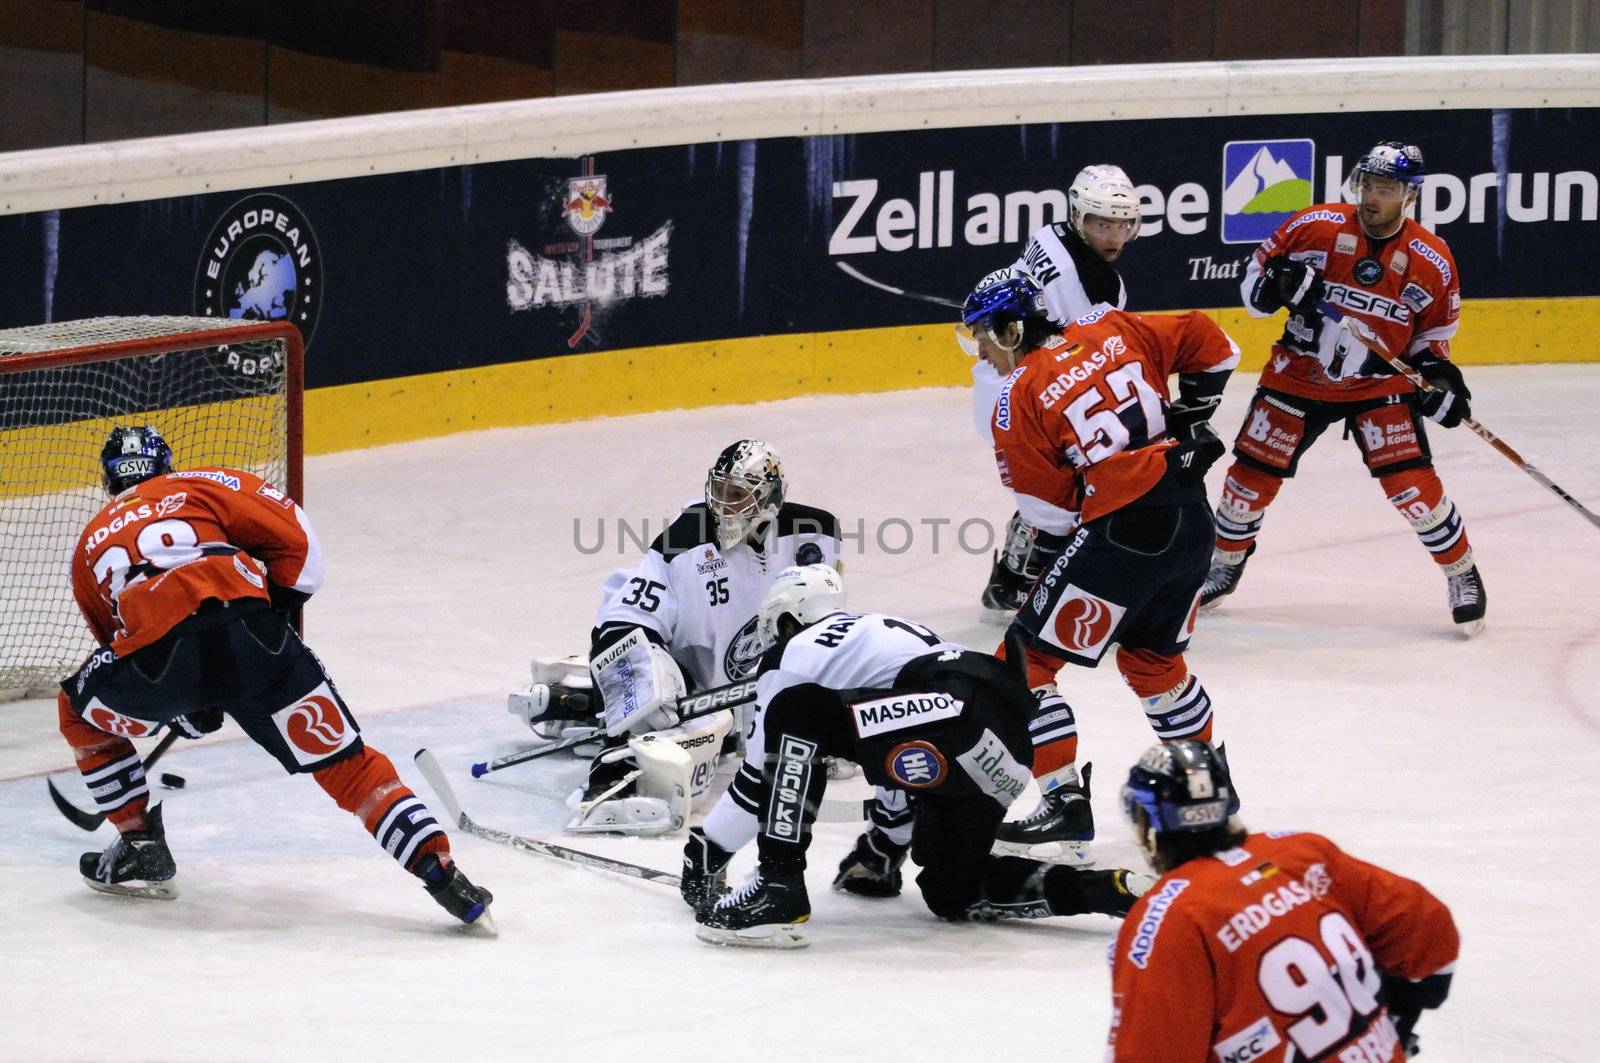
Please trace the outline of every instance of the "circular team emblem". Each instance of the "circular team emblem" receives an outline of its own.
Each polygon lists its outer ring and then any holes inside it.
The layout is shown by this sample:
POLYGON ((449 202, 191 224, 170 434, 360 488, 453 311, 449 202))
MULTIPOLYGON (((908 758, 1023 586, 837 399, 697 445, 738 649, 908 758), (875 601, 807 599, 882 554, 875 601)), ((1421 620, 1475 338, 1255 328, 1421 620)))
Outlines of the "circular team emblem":
POLYGON ((795 564, 801 566, 824 563, 824 556, 819 545, 813 542, 804 542, 796 549, 795 564))
POLYGON ((1112 613, 1103 601, 1092 598, 1073 598, 1063 604, 1055 619, 1055 632, 1061 646, 1075 652, 1087 652, 1100 644, 1109 636, 1112 623, 1112 613))
POLYGON ((763 651, 757 633, 758 617, 752 616, 739 630, 730 641, 724 655, 724 672, 730 682, 742 680, 753 674, 761 659, 763 651))
POLYGON ((338 750, 343 745, 345 737, 345 721, 342 713, 332 699, 319 695, 311 695, 295 706, 290 712, 284 725, 284 731, 290 743, 303 753, 315 757, 325 756, 338 750))
POLYGON ((1363 257, 1354 265, 1353 276, 1357 282, 1364 286, 1371 286, 1381 279, 1383 272, 1381 264, 1375 259, 1371 257, 1363 257))
POLYGON ((310 222, 293 202, 276 194, 258 193, 234 203, 218 218, 202 251, 195 280, 195 306, 198 314, 225 320, 287 320, 295 323, 308 345, 316 325, 322 297, 322 265, 320 253, 310 222))
POLYGON ((939 750, 926 740, 914 740, 895 746, 888 754, 885 764, 888 775, 902 786, 913 789, 928 789, 940 785, 945 779, 947 772, 947 762, 939 750))

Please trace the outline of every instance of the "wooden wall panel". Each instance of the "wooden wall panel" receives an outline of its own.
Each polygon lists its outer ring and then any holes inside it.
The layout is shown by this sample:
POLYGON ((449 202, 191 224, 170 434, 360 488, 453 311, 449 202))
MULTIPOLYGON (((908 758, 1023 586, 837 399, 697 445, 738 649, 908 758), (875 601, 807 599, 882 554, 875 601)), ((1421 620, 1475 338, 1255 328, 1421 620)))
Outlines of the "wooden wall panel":
POLYGON ((83 6, 81 0, 8 0, 0 5, 0 152, 80 143, 83 131, 83 6))
POLYGON ((1056 66, 1071 62, 1072 0, 938 0, 935 8, 934 69, 943 70, 1056 66))
POLYGON ((802 74, 806 77, 824 77, 915 72, 933 70, 934 5, 926 0, 881 0, 867 5, 856 0, 805 0, 802 74))
POLYGON ((676 84, 685 85, 798 78, 802 73, 803 0, 764 0, 760 4, 739 0, 679 0, 677 14, 676 84))

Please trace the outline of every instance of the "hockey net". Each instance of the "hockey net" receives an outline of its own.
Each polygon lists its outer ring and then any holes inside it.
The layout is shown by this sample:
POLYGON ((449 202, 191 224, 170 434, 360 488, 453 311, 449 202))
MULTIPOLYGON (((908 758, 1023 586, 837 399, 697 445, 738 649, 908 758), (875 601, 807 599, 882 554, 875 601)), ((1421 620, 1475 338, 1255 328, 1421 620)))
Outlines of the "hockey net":
POLYGON ((69 556, 86 523, 107 503, 98 458, 110 429, 119 424, 153 424, 173 448, 175 468, 220 464, 255 472, 301 499, 301 405, 303 356, 299 332, 287 322, 225 323, 202 317, 106 317, 0 331, 0 699, 45 693, 80 664, 95 647, 71 594, 69 556))

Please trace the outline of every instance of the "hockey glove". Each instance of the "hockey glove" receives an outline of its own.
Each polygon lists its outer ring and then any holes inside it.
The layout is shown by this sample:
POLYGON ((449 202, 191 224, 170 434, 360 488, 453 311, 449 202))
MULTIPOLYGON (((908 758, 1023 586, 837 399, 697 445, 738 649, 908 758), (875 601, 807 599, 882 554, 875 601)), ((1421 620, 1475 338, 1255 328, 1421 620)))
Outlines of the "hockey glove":
POLYGON ((900 868, 909 850, 909 845, 900 845, 893 842, 881 831, 870 829, 858 837, 855 847, 840 863, 838 873, 832 883, 835 889, 865 897, 882 898, 898 896, 901 891, 902 879, 900 868))
POLYGON ((1220 403, 1220 395, 1191 399, 1181 398, 1171 403, 1166 410, 1167 431, 1174 438, 1180 441, 1192 438, 1201 425, 1207 424, 1220 403))
POLYGON ((1068 542, 1070 533, 1059 535, 1036 528, 1029 552, 1023 566, 1021 574, 1029 589, 1051 567, 1064 550, 1068 542))
POLYGON ((1451 361, 1441 358, 1429 348, 1406 360, 1432 386, 1426 390, 1418 390, 1417 406, 1423 414, 1446 428, 1454 428, 1471 415, 1470 399, 1471 394, 1458 367, 1451 361))
POLYGON ((724 892, 726 885, 726 869, 734 854, 723 849, 705 835, 703 828, 691 828, 683 856, 683 864, 680 880, 680 893, 685 903, 697 912, 710 906, 724 892))
POLYGON ((310 598, 310 594, 269 581, 268 589, 272 608, 292 620, 297 617, 300 610, 310 598))
POLYGON ((1251 294, 1251 303, 1260 312, 1271 313, 1285 306, 1297 313, 1309 314, 1315 311, 1316 304, 1324 295, 1324 285, 1321 277, 1313 267, 1284 255, 1274 255, 1263 264, 1261 280, 1251 294))
POLYGON ((187 739, 199 739, 220 729, 224 720, 223 711, 218 707, 175 717, 168 725, 172 731, 187 739))
POLYGON ((1166 451, 1167 475, 1171 482, 1181 487, 1203 484, 1207 470, 1226 452, 1226 446, 1207 422, 1195 425, 1189 439, 1166 451))

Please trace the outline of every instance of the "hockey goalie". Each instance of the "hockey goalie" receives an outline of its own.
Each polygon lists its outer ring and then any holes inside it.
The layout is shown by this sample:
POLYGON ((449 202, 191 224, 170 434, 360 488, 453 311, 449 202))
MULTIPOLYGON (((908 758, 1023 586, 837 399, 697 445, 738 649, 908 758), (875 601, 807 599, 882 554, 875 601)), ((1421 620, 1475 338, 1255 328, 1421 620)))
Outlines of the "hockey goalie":
POLYGON ((570 795, 568 831, 655 835, 683 829, 690 814, 714 801, 718 764, 724 755, 736 755, 744 734, 734 708, 680 720, 673 706, 685 694, 715 688, 753 676, 760 658, 755 614, 768 585, 786 566, 822 563, 838 566, 840 541, 835 517, 827 511, 790 502, 782 463, 768 443, 744 438, 725 447, 707 473, 703 498, 686 505, 632 568, 615 570, 605 581, 588 657, 533 661, 533 684, 509 697, 508 708, 541 737, 555 739, 593 731, 597 742, 576 747, 592 756, 586 785, 570 795))

